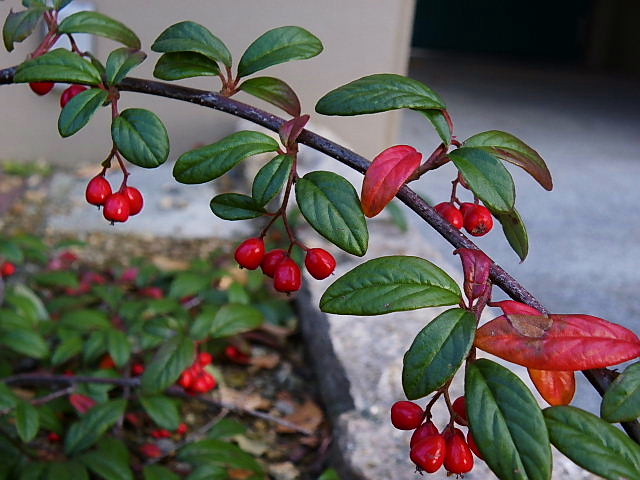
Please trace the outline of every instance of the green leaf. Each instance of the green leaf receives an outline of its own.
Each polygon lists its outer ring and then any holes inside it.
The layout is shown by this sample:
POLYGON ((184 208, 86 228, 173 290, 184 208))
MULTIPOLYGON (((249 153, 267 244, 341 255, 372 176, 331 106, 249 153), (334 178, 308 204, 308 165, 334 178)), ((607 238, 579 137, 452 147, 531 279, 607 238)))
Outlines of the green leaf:
POLYGON ((78 421, 72 424, 68 431, 65 440, 65 451, 68 455, 72 455, 87 449, 97 442, 100 437, 124 415, 126 404, 126 399, 117 399, 95 406, 78 421))
POLYGON ((184 21, 171 26, 161 33, 151 47, 153 51, 161 53, 184 52, 191 52, 201 54, 216 62, 220 61, 228 67, 232 65, 231 55, 228 49, 223 42, 211 33, 208 29, 197 23, 190 21, 184 21))
POLYGON ((143 474, 145 480, 178 480, 182 477, 180 477, 167 468, 159 465, 148 465, 144 467, 143 474))
POLYGON ((121 368, 129 361, 131 353, 131 345, 127 336, 122 330, 111 329, 107 331, 107 340, 108 352, 113 359, 117 367, 121 368))
POLYGON ((485 149, 497 157, 523 168, 547 190, 552 190, 553 186, 551 174, 546 164, 540 155, 533 149, 516 137, 508 133, 495 130, 475 134, 462 144, 466 147, 479 147, 485 149))
POLYGON ((14 43, 20 43, 32 34, 47 8, 40 6, 35 6, 26 10, 17 12, 10 11, 3 27, 3 40, 7 51, 11 52, 14 48, 14 43))
POLYGON ((29 288, 22 284, 18 284, 8 291, 5 298, 7 304, 14 306, 16 311, 28 319, 33 327, 40 322, 49 320, 49 315, 45 306, 41 299, 29 288))
POLYGON ((166 162, 169 152, 169 140, 166 128, 158 116, 152 112, 144 109, 131 108, 124 111, 113 120, 111 131, 113 140, 124 157, 132 163, 144 168, 155 168, 166 162))
POLYGON ((242 435, 247 431, 247 427, 242 423, 234 419, 228 418, 224 418, 215 424, 207 434, 208 438, 222 440, 230 439, 235 436, 242 435))
POLYGON ((112 326, 106 313, 100 310, 81 309, 83 310, 73 310, 63 314, 60 320, 60 325, 66 328, 75 329, 79 331, 89 331, 99 329, 106 329, 112 326))
POLYGON ((438 134, 446 146, 450 145, 451 141, 452 134, 451 127, 443 111, 435 109, 430 110, 417 110, 421 113, 432 123, 438 134))
POLYGON ((510 212, 506 213, 495 213, 496 219, 501 223, 504 235, 512 248, 523 262, 528 254, 529 249, 528 234, 523 220, 518 211, 514 209, 510 212))
POLYGON ((301 107, 299 99, 294 90, 288 84, 281 80, 273 77, 258 77, 244 81, 238 88, 238 89, 276 106, 286 112, 295 117, 300 115, 301 111, 301 107))
POLYGON ((24 255, 22 251, 18 245, 13 240, 4 238, 0 238, 0 256, 6 260, 15 263, 22 263, 24 260, 24 255))
POLYGON ((220 218, 228 220, 239 220, 256 218, 266 213, 265 209, 257 202, 253 198, 246 195, 234 193, 219 194, 211 200, 210 207, 213 213, 220 218))
POLYGON ((265 205, 275 197, 282 189, 286 183, 290 175, 293 165, 293 157, 286 155, 278 155, 262 167, 256 175, 253 181, 252 192, 252 196, 259 205, 265 205))
POLYGON ((133 69, 139 65, 145 60, 147 56, 144 52, 134 49, 124 47, 115 50, 110 53, 106 64, 106 80, 109 85, 116 85, 122 81, 129 73, 133 69))
POLYGON ((201 76, 217 76, 220 72, 218 65, 216 62, 205 56, 198 53, 188 52, 176 52, 172 53, 166 53, 161 56, 157 62, 153 71, 153 75, 157 78, 170 81, 201 76))
POLYGON ((614 381, 605 393, 601 406, 601 415, 603 419, 609 422, 632 421, 640 416, 640 362, 628 366, 614 381))
POLYGON ((191 326, 189 334, 192 339, 197 340, 202 340, 209 336, 208 335, 216 315, 218 309, 209 305, 205 305, 200 313, 196 317, 191 326))
POLYGON ((67 480, 71 479, 76 480, 89 480, 89 475, 85 466, 75 461, 67 461, 65 462, 49 462, 45 478, 48 480, 67 480))
POLYGON ((177 274, 172 281, 169 289, 168 296, 171 298, 180 299, 192 295, 196 295, 211 287, 211 276, 191 271, 185 271, 177 274))
POLYGON ((20 401, 17 403, 15 412, 16 418, 16 426, 18 434, 23 442, 28 443, 35 438, 39 429, 39 416, 35 407, 26 401, 20 401))
POLYGON ((18 66, 14 79, 16 83, 40 82, 47 81, 67 83, 76 83, 92 85, 98 85, 102 81, 99 71, 88 61, 76 54, 64 49, 56 49, 43 55, 31 60, 25 62, 18 66))
POLYGON ((103 354, 107 352, 107 339, 106 332, 102 331, 93 331, 88 337, 84 346, 83 357, 84 362, 90 363, 95 361, 103 354))
POLYGON ((535 399, 529 390, 519 378, 507 369, 487 359, 481 359, 466 366, 465 391, 469 419, 474 438, 487 464, 501 480, 547 480, 551 478, 552 459, 548 433, 542 413, 535 399))
POLYGON ((178 455, 179 460, 197 465, 204 464, 213 464, 223 466, 230 468, 244 469, 264 474, 264 470, 260 463, 251 455, 245 452, 235 445, 220 440, 210 439, 200 441, 190 444, 181 449, 178 455))
POLYGON ((59 271, 46 271, 37 273, 33 275, 35 281, 42 286, 49 287, 60 287, 75 288, 79 286, 79 281, 76 273, 69 271, 57 270, 59 271))
POLYGON ((0 385, 0 410, 10 409, 14 408, 18 400, 18 398, 8 386, 3 382, 0 385))
POLYGON ((545 409, 544 415, 553 445, 576 464, 589 471, 610 480, 617 480, 636 479, 640 478, 640 446, 634 442, 620 430, 592 414, 571 406, 558 406, 545 409))
POLYGON ((170 430, 177 430, 182 420, 179 412, 174 401, 165 396, 159 395, 154 396, 140 396, 139 399, 144 409, 154 422, 161 427, 170 430))
POLYGON ((78 335, 72 335, 59 344, 51 358, 52 365, 57 366, 62 364, 82 352, 84 344, 82 337, 78 335))
POLYGON ((277 151, 279 146, 276 140, 265 134, 252 131, 238 131, 213 144, 187 152, 179 157, 173 169, 173 175, 179 182, 189 184, 204 183, 219 177, 228 171, 245 158, 262 153, 277 151))
POLYGON ((464 361, 472 347, 476 328, 476 320, 473 314, 467 310, 455 308, 446 311, 441 314, 421 330, 404 356, 402 377, 403 389, 408 399, 412 400, 421 398, 439 389, 451 379, 464 361))
POLYGON ((318 480, 341 480, 341 478, 338 474, 336 470, 332 469, 327 469, 322 473, 320 477, 318 477, 318 480))
POLYGON ((143 390, 147 393, 153 393, 165 390, 178 379, 182 372, 193 363, 195 356, 195 349, 194 342, 188 338, 180 336, 175 336, 164 343, 156 353, 153 359, 147 367, 141 381, 143 390))
POLYGON ((312 58, 322 52, 323 48, 322 42, 307 30, 296 26, 284 26, 267 31, 255 40, 247 49, 241 57, 238 67, 238 76, 243 77, 277 64, 295 60, 312 58))
POLYGON ((62 9, 72 2, 74 0, 54 0, 53 3, 53 8, 56 10, 60 10, 62 9))
POLYGON ((229 480, 229 475, 226 468, 215 465, 209 464, 204 464, 195 468, 189 475, 185 480, 229 480))
POLYGON ((254 307, 249 305, 228 304, 220 308, 216 314, 210 332, 211 336, 215 338, 224 338, 254 329, 260 326, 264 321, 264 317, 261 311, 254 307))
MULTIPOLYGON (((62 137, 68 137, 76 133, 86 125, 94 114, 104 103, 109 95, 107 91, 96 88, 92 88, 77 95, 68 102, 61 112, 58 121, 58 131, 62 137)), ((70 273, 68 272, 50 272, 53 273, 70 273)))
POLYGON ((54 431, 61 434, 64 430, 64 426, 59 415, 60 412, 54 407, 55 403, 48 403, 50 404, 39 405, 37 409, 39 417, 40 427, 47 430, 54 431))
POLYGON ((79 460, 90 469, 93 473, 106 480, 134 480, 133 472, 128 464, 111 451, 106 449, 100 449, 100 450, 88 452, 80 456, 79 460))
POLYGON ((298 180, 295 187, 297 203, 304 217, 313 228, 328 240, 347 252, 362 257, 367 251, 369 237, 366 222, 357 193, 351 183, 339 175, 332 172, 322 171, 315 171, 308 174, 298 180))
POLYGON ((140 40, 134 32, 126 26, 120 22, 100 13, 91 11, 83 11, 71 15, 64 19, 58 26, 58 31, 65 34, 84 33, 105 37, 118 42, 135 49, 141 49, 141 44, 140 40))
POLYGON ((448 274, 432 263, 422 258, 407 256, 388 256, 370 260, 358 266, 334 282, 325 292, 320 300, 320 307, 322 311, 329 313, 361 315, 378 315, 398 311, 403 311, 429 307, 458 304, 461 300, 461 293, 457 284, 448 274))
POLYGON ((515 186, 512 178, 507 169, 492 155, 481 148, 462 147, 455 150, 448 154, 473 191, 492 212, 505 213, 513 210, 515 201, 515 186))
POLYGON ((48 346, 42 335, 32 330, 24 329, 13 329, 9 331, 0 331, 0 344, 4 344, 8 348, 16 352, 32 358, 43 359, 47 357, 49 352, 48 346))
POLYGON ((319 114, 346 116, 376 113, 396 109, 406 108, 420 110, 442 110, 446 108, 444 102, 437 93, 419 81, 395 74, 376 74, 361 78, 331 91, 319 100, 315 108, 319 114))

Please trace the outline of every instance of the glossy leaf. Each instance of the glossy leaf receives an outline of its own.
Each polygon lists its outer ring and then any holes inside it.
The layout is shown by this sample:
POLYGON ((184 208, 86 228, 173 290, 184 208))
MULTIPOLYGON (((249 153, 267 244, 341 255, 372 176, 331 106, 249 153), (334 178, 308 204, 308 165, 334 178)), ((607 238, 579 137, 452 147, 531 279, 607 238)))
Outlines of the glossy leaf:
POLYGON ((378 315, 398 311, 403 311, 429 307, 458 304, 461 300, 461 292, 456 282, 436 265, 422 258, 406 256, 389 256, 370 260, 358 266, 334 282, 325 292, 320 300, 320 307, 322 311, 329 313, 361 315, 378 315))
POLYGON ((509 172, 493 155, 479 148, 464 147, 454 150, 448 154, 473 191, 492 212, 509 212, 513 210, 515 201, 515 185, 509 172))
POLYGON ((211 200, 210 207, 213 213, 219 217, 228 220, 239 220, 255 218, 261 216, 267 211, 257 202, 253 198, 246 195, 234 193, 219 194, 211 200))
POLYGON ((219 466, 211 464, 202 464, 195 468, 186 478, 186 480, 228 480, 229 476, 226 468, 219 466))
POLYGON ((49 352, 48 345, 41 334, 30 329, 18 328, 14 328, 4 331, 0 330, 0 344, 16 352, 32 358, 43 359, 47 357, 49 352))
POLYGON ((355 189, 346 179, 332 172, 320 171, 314 171, 297 180, 295 188, 296 197, 299 208, 306 220, 314 229, 328 240, 347 252, 362 257, 366 252, 368 245, 368 232, 365 218, 355 189))
POLYGON ((478 329, 475 345, 482 350, 514 363, 530 368, 542 370, 560 370, 571 371, 598 368, 615 365, 640 356, 640 340, 635 333, 624 327, 594 316, 574 314, 570 315, 555 315, 550 315, 550 322, 540 328, 534 323, 534 319, 546 319, 542 317, 509 315, 510 320, 505 316, 501 316, 485 324, 478 329), (531 333, 526 334, 529 326, 531 333))
POLYGON ((134 480, 134 476, 128 461, 122 458, 112 450, 105 448, 83 454, 78 459, 94 473, 105 480, 134 480))
POLYGON ((601 414, 602 418, 609 422, 632 421, 640 416, 640 363, 636 363, 627 367, 614 381, 605 393, 601 406, 601 414))
POLYGON ((147 55, 141 51, 129 48, 120 48, 110 52, 106 65, 106 78, 109 85, 116 85, 122 81, 129 73, 133 69, 142 63, 146 59, 147 55))
POLYGON ((467 310, 456 308, 443 312, 418 333, 411 346, 404 356, 402 378, 403 389, 407 398, 411 400, 419 399, 439 389, 451 379, 463 363, 473 344, 476 326, 475 316, 467 310))
POLYGON ((320 40, 308 31, 300 27, 294 26, 284 26, 267 31, 255 40, 247 49, 241 57, 238 67, 238 76, 243 77, 277 64, 295 60, 312 58, 322 52, 323 46, 320 40))
POLYGON ((71 335, 60 343, 57 347, 51 358, 51 363, 55 366, 61 365, 76 355, 82 352, 84 346, 84 342, 81 336, 77 335, 71 335))
POLYGON ((485 253, 480 250, 465 248, 458 248, 453 253, 460 255, 462 263, 464 276, 464 284, 463 286, 465 294, 470 302, 485 295, 490 288, 489 279, 493 262, 485 253))
POLYGON ((256 175, 253 181, 252 190, 252 197, 258 205, 265 205, 273 199, 282 189, 286 183, 290 175, 293 165, 293 157, 286 155, 278 155, 262 167, 256 175))
POLYGON ((529 245, 528 235, 524 221, 517 210, 513 209, 511 212, 503 213, 496 212, 494 214, 496 218, 501 224, 505 237, 512 248, 523 262, 528 255, 529 245))
POLYGON ((78 421, 71 425, 65 438, 65 452, 70 455, 83 451, 90 447, 112 426, 117 422, 124 413, 126 405, 126 399, 117 399, 95 406, 78 421))
POLYGON ((528 369, 529 376, 537 390, 545 401, 552 406, 567 405, 573 400, 576 390, 576 385, 575 372, 571 371, 556 371, 528 369))
POLYGON ((39 416, 35 407, 26 401, 19 401, 16 406, 15 417, 16 415, 16 426, 19 437, 24 443, 28 443, 35 438, 39 429, 39 416))
POLYGON ((375 157, 369 166, 365 174, 362 188, 361 201, 364 214, 368 217, 373 217, 380 213, 384 208, 394 197, 419 166, 422 159, 422 154, 412 147, 407 145, 398 145, 386 149, 375 157))
POLYGON ((176 381, 184 370, 192 364, 195 357, 195 346, 193 341, 185 337, 179 336, 175 336, 164 343, 156 353, 153 359, 146 368, 141 380, 142 387, 145 392, 151 393, 163 391, 176 381))
POLYGON ((152 112, 144 109, 132 108, 123 111, 113 121, 111 129, 112 138, 122 155, 130 162, 144 168, 155 168, 164 163, 167 159, 169 152, 169 137, 165 126, 158 116, 152 112))
POLYGON ((544 415, 553 445, 576 464, 589 471, 610 480, 640 479, 640 446, 627 437, 623 432, 594 415, 590 413, 571 406, 560 406, 544 409, 544 415))
POLYGON ((262 465, 251 455, 245 452, 235 445, 224 441, 212 439, 206 439, 187 445, 181 449, 178 455, 178 459, 195 465, 211 464, 238 469, 249 470, 260 474, 260 478, 266 478, 262 465))
POLYGON ((108 92, 98 88, 91 88, 79 94, 70 100, 61 112, 58 121, 58 131, 62 137, 68 137, 74 134, 84 127, 89 121, 97 110, 101 107, 108 97, 108 92))
POLYGON ((443 110, 432 109, 434 110, 417 110, 421 113, 432 123, 437 132, 439 136, 442 140, 445 146, 451 145, 451 141, 452 133, 451 126, 448 119, 443 110))
POLYGON ((299 99, 294 90, 286 83, 279 79, 271 77, 257 77, 244 81, 237 89, 243 91, 251 95, 274 105, 289 114, 295 117, 300 115, 301 111, 301 107, 299 99))
POLYGON ((153 74, 157 78, 170 81, 201 76, 217 76, 220 72, 219 68, 217 63, 206 56, 198 53, 190 52, 174 52, 163 54, 156 63, 153 74))
POLYGON ((59 10, 63 9, 66 6, 72 2, 74 0, 54 0, 53 3, 53 5, 54 9, 59 10))
POLYGON ((14 48, 14 43, 22 42, 32 34, 43 15, 46 10, 44 6, 35 6, 26 10, 16 12, 10 11, 4 24, 3 29, 3 40, 7 51, 11 52, 14 48))
POLYGON ((181 480, 179 476, 167 468, 157 464, 155 465, 148 465, 144 467, 143 472, 144 480, 181 480))
POLYGON ((143 396, 138 397, 140 402, 145 411, 157 425, 165 429, 172 430, 176 430, 181 425, 182 419, 175 402, 165 396, 160 395, 150 396, 143 396))
POLYGON ((189 332, 190 337, 194 340, 204 340, 208 335, 218 310, 214 307, 206 305, 202 310, 195 318, 191 325, 189 332))
POLYGON ((553 186, 551 174, 546 164, 540 155, 533 149, 516 137, 508 133, 496 130, 492 130, 474 135, 465 141, 463 145, 467 147, 479 147, 484 148, 495 156, 521 167, 526 171, 543 186, 546 190, 552 190, 553 186))
POLYGON ((190 21, 185 21, 173 25, 164 30, 151 46, 152 50, 159 53, 190 52, 201 54, 216 62, 220 61, 229 68, 232 64, 231 53, 222 41, 211 33, 208 29, 197 23, 190 21))
POLYGON ((264 316, 261 311, 254 307, 249 305, 227 304, 220 308, 216 314, 211 327, 210 333, 213 338, 220 338, 227 337, 248 331, 256 328, 263 324, 264 320, 264 316))
POLYGON ((64 19, 58 26, 58 32, 65 34, 84 33, 96 35, 111 39, 132 48, 137 49, 141 49, 141 44, 140 40, 134 32, 126 26, 120 22, 100 13, 91 11, 82 11, 71 15, 64 19))
POLYGON ((176 274, 170 286, 168 296, 171 298, 180 299, 192 295, 196 295, 210 288, 211 284, 211 276, 192 271, 187 271, 176 274))
POLYGON ((102 80, 99 72, 91 63, 76 54, 64 49, 56 49, 43 55, 25 62, 18 66, 14 79, 15 83, 40 82, 47 81, 69 83, 79 83, 83 84, 96 85, 100 84, 102 80))
POLYGON ((499 478, 505 480, 547 480, 551 478, 552 458, 548 434, 543 415, 534 397, 525 385, 514 373, 490 360, 480 359, 467 366, 465 382, 468 415, 473 435, 486 463, 499 478))
POLYGON ((204 183, 219 177, 228 171, 241 161, 250 156, 262 153, 278 151, 279 146, 276 140, 263 133, 251 131, 241 131, 232 134, 213 144, 186 152, 178 158, 173 170, 173 175, 179 182, 189 184, 204 183))
POLYGON ((316 105, 316 112, 326 115, 335 115, 346 116, 376 113, 395 109, 406 108, 421 110, 442 110, 446 107, 439 95, 421 82, 396 74, 376 74, 363 77, 331 91, 320 99, 316 105))
POLYGON ((110 329, 107 333, 107 338, 108 352, 113 359, 117 367, 122 368, 130 359, 132 347, 126 333, 120 330, 110 329))

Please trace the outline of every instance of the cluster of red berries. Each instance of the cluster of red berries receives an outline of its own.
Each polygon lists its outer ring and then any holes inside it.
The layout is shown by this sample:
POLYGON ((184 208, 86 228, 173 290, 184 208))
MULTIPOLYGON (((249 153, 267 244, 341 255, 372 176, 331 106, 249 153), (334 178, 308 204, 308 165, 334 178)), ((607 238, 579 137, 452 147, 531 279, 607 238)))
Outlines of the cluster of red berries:
POLYGON ((204 369, 213 362, 213 356, 207 352, 203 352, 199 353, 194 364, 183 372, 179 380, 179 384, 190 394, 206 393, 214 389, 217 385, 217 379, 210 373, 204 369))
POLYGON ((428 417, 424 409, 417 404, 409 401, 398 401, 391 407, 391 422, 397 428, 403 430, 414 430, 410 442, 410 458, 420 471, 431 473, 438 471, 443 465, 449 474, 465 474, 472 470, 474 463, 473 454, 482 459, 481 455, 470 430, 467 434, 466 439, 462 431, 458 428, 453 427, 453 421, 462 425, 468 425, 468 421, 465 397, 460 397, 453 402, 452 407, 454 414, 451 422, 440 432, 436 426, 428 417))
POLYGON ((0 277, 6 278, 11 276, 15 274, 17 270, 17 268, 15 264, 9 261, 5 261, 0 264, 0 277))
MULTIPOLYGON (((246 240, 239 245, 235 252, 235 259, 241 267, 254 270, 260 267, 265 275, 274 279, 274 288, 278 291, 287 293, 299 290, 302 285, 302 273, 298 264, 291 258, 286 250, 278 249, 267 251, 262 237, 254 237, 246 240)), ((336 260, 329 252, 320 248, 311 248, 306 251, 305 264, 308 271, 315 279, 321 280, 326 278, 334 272, 336 265, 336 260)))
POLYGON ((112 188, 109 182, 102 173, 91 179, 87 186, 85 196, 88 203, 98 206, 103 206, 103 214, 105 218, 111 222, 123 222, 127 221, 129 217, 137 214, 142 210, 144 203, 143 197, 141 193, 136 187, 124 186, 117 192, 113 193, 112 188))
MULTIPOLYGON (((71 99, 88 89, 88 87, 81 85, 73 84, 63 91, 60 98, 60 105, 62 109, 68 104, 71 99)), ((32 91, 38 95, 42 96, 48 94, 54 87, 56 83, 50 82, 31 82, 29 85, 32 91)))
MULTIPOLYGON (((150 432, 153 437, 158 439, 163 438, 171 438, 173 435, 173 433, 167 429, 157 429, 150 432)), ((189 429, 186 423, 181 423, 175 433, 181 435, 185 435, 189 429)))
POLYGON ((452 202, 443 202, 434 207, 437 212, 454 227, 458 229, 464 227, 467 232, 474 236, 483 236, 492 230, 494 223, 492 215, 488 208, 482 205, 474 203, 461 203, 459 210, 452 202))

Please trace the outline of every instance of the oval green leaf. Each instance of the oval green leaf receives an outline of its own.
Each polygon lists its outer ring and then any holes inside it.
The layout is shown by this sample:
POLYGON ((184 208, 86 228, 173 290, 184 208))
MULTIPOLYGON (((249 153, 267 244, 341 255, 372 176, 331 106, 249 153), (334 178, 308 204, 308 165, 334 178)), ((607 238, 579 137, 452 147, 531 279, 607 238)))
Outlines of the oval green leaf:
POLYGON ((260 310, 250 305, 228 304, 219 309, 214 318, 211 326, 210 333, 213 338, 220 338, 227 337, 248 331, 256 328, 263 324, 264 320, 264 316, 260 310))
POLYGON ((46 358, 49 353, 48 345, 42 335, 30 329, 18 328, 13 328, 10 330, 4 331, 0 331, 0 344, 16 352, 32 358, 42 359, 46 358))
POLYGON ((501 213, 513 211, 515 200, 515 186, 511 175, 501 162, 488 152, 479 148, 464 147, 452 151, 448 155, 462 174, 472 190, 492 212, 501 213))
POLYGON ((196 465, 212 464, 227 467, 252 471, 261 474, 260 476, 253 476, 250 478, 260 479, 264 478, 264 470, 261 464, 251 455, 245 452, 236 445, 221 440, 211 439, 207 439, 196 442, 187 445, 181 449, 178 455, 179 460, 196 465))
POLYGON ((293 157, 286 155, 278 155, 262 167, 256 175, 253 181, 252 190, 252 198, 260 205, 265 205, 273 199, 282 189, 286 183, 290 175, 293 165, 293 157))
POLYGON ((19 437, 24 443, 28 443, 36 437, 40 425, 38 412, 35 407, 26 401, 19 401, 17 404, 15 413, 16 419, 16 427, 19 437))
POLYGON ((368 232, 366 222, 357 193, 352 185, 346 179, 332 172, 318 171, 309 173, 297 181, 295 188, 297 202, 301 212, 307 221, 314 229, 328 240, 347 252, 359 256, 364 256, 368 247, 368 232))
POLYGON ((134 32, 126 26, 120 22, 100 13, 91 11, 82 11, 71 15, 63 20, 58 27, 58 31, 63 34, 84 33, 100 36, 114 40, 132 48, 141 49, 141 44, 140 40, 134 32))
POLYGON ((35 6, 26 10, 17 12, 10 11, 3 27, 3 40, 7 51, 11 52, 14 48, 14 43, 19 43, 29 37, 36 27, 46 10, 45 6, 35 6))
POLYGON ((292 88, 286 83, 279 79, 271 77, 257 77, 244 81, 238 88, 238 89, 276 106, 286 112, 295 117, 300 115, 301 111, 301 105, 298 97, 292 88))
POLYGON ((188 184, 204 183, 219 177, 228 171, 241 161, 250 156, 262 153, 277 151, 279 146, 276 140, 263 133, 251 131, 239 131, 224 138, 216 143, 184 153, 178 159, 173 170, 173 174, 177 181, 188 184))
POLYGON ((76 54, 64 49, 56 49, 46 54, 25 62, 18 66, 14 79, 15 83, 42 82, 47 81, 67 83, 76 83, 92 85, 98 85, 102 81, 99 71, 88 61, 76 54))
POLYGON ((406 397, 411 400, 422 398, 445 385, 455 374, 466 358, 473 344, 476 325, 475 316, 467 310, 456 308, 445 311, 428 324, 416 337, 411 346, 404 356, 403 362, 402 383, 406 397))
POLYGON ((180 480, 181 477, 176 474, 172 471, 166 467, 161 466, 162 465, 155 465, 149 465, 145 466, 143 470, 143 474, 144 480, 180 480))
POLYGON ((436 130, 436 131, 446 146, 450 145, 451 141, 452 133, 451 126, 445 115, 442 110, 432 109, 434 110, 417 110, 421 113, 430 121, 436 130))
POLYGON ((325 292, 319 301, 321 310, 328 313, 362 315, 376 315, 422 308, 458 304, 463 297, 457 284, 448 274, 432 263, 419 257, 403 256, 387 256, 368 261, 358 266, 334 282, 325 292))
POLYGON ((104 103, 108 96, 108 92, 98 88, 92 88, 79 94, 73 98, 68 103, 61 111, 58 121, 58 131, 62 137, 67 137, 73 135, 85 126, 94 114, 104 103))
POLYGON ((107 341, 108 351, 117 366, 121 368, 129 361, 132 348, 129 340, 124 331, 113 329, 107 330, 107 341))
POLYGON ((148 393, 153 393, 165 390, 176 381, 184 370, 192 364, 195 356, 195 346, 193 341, 186 337, 179 336, 175 336, 164 343, 156 353, 154 357, 147 367, 141 379, 141 385, 144 391, 148 393))
POLYGON ((136 108, 132 108, 123 111, 119 116, 114 119, 111 130, 113 140, 121 153, 129 162, 144 168, 156 168, 167 160, 169 152, 169 140, 166 128, 158 116, 148 110, 136 108))
POLYGON ((217 63, 209 58, 201 54, 192 52, 175 52, 163 54, 155 65, 153 75, 157 78, 164 80, 170 81, 201 76, 217 76, 220 72, 219 68, 217 63))
POLYGON ((255 40, 246 50, 240 60, 238 67, 238 76, 243 77, 277 64, 294 60, 309 59, 319 54, 323 49, 322 42, 307 30, 296 26, 284 26, 267 31, 255 40))
POLYGON ((438 94, 421 82, 396 74, 376 74, 361 78, 331 91, 319 100, 314 110, 320 114, 346 116, 376 113, 395 109, 406 108, 421 110, 445 110, 445 104, 438 94))
POLYGON ((57 366, 65 362, 82 352, 84 345, 84 341, 80 335, 71 334, 60 343, 53 354, 51 358, 52 365, 57 366))
POLYGON ((220 61, 228 67, 231 67, 232 63, 231 54, 225 44, 208 30, 200 24, 190 21, 184 21, 171 26, 161 33, 151 47, 152 51, 162 53, 185 52, 192 52, 201 54, 216 62, 220 61))
POLYGON ((65 452, 70 455, 77 453, 90 447, 113 425, 124 415, 126 404, 126 399, 117 399, 95 406, 78 421, 71 425, 65 438, 65 452))
POLYGON ((501 224, 505 236, 509 244, 519 257, 521 261, 525 260, 528 254, 529 248, 529 243, 527 230, 524 221, 517 210, 513 209, 511 212, 505 213, 495 213, 495 217, 501 224))
POLYGON ((481 359, 467 366, 465 382, 465 391, 469 420, 474 437, 486 463, 499 478, 505 480, 546 480, 551 479, 552 457, 548 434, 543 415, 533 395, 522 381, 514 374, 504 367, 486 359, 481 359))
MULTIPOLYGON (((130 466, 129 455, 123 455, 114 449, 111 442, 108 443, 103 440, 104 445, 100 449, 88 452, 78 457, 81 462, 95 474, 100 478, 107 480, 134 480, 134 476, 130 466)), ((108 439, 114 441, 116 439, 108 439)))
POLYGON ((640 446, 627 437, 623 432, 594 415, 590 413, 571 406, 558 406, 544 409, 544 415, 553 445, 576 464, 589 471, 610 480, 640 479, 640 446))
POLYGON ((109 85, 116 85, 122 81, 127 76, 130 71, 142 63, 146 58, 146 54, 143 52, 138 50, 122 47, 111 52, 107 60, 106 67, 106 78, 109 85))
POLYGON ((182 419, 175 402, 169 398, 161 395, 149 396, 143 396, 139 396, 139 400, 144 410, 156 424, 165 429, 172 430, 176 430, 181 425, 182 419))
POLYGON ((632 421, 640 416, 640 362, 628 366, 614 381, 604 395, 601 407, 601 414, 602 418, 609 422, 632 421))
POLYGON ((210 208, 215 215, 223 219, 230 220, 239 220, 256 218, 266 213, 265 209, 252 198, 246 195, 234 193, 228 193, 215 196, 210 203, 210 208))

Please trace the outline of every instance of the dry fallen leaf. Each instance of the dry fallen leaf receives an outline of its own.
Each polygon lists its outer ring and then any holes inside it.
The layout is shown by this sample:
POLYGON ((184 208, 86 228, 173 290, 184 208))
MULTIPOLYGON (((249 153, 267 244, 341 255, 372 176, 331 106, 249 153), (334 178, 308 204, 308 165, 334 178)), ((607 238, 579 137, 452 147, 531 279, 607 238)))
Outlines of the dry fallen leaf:
MULTIPOLYGON (((316 430, 322 423, 324 419, 323 412, 317 404, 311 400, 307 400, 302 405, 298 405, 298 408, 290 415, 285 416, 284 420, 292 423, 302 428, 312 432, 316 430)), ((295 431, 283 425, 278 425, 277 432, 292 433, 295 431)))
POLYGON ((226 403, 245 410, 267 410, 272 407, 272 402, 268 399, 256 393, 247 393, 232 389, 221 385, 218 390, 222 402, 226 403))
POLYGON ((275 353, 267 353, 267 354, 256 356, 252 356, 250 359, 250 364, 256 367, 266 369, 272 369, 280 364, 281 358, 279 354, 275 353))

